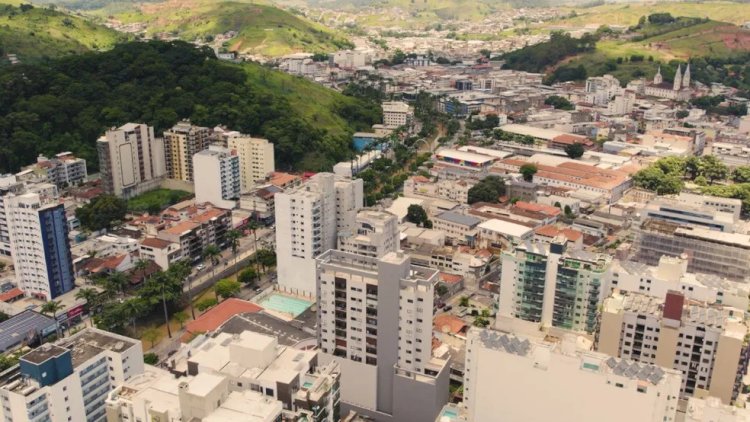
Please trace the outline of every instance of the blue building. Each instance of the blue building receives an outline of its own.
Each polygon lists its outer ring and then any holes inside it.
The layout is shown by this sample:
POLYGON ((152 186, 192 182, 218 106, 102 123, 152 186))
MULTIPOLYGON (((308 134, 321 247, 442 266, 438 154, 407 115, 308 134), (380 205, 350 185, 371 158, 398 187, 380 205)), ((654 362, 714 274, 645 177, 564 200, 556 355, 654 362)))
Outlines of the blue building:
POLYGON ((69 241, 67 220, 63 204, 39 209, 39 218, 45 259, 52 298, 59 296, 73 289, 75 280, 69 241))

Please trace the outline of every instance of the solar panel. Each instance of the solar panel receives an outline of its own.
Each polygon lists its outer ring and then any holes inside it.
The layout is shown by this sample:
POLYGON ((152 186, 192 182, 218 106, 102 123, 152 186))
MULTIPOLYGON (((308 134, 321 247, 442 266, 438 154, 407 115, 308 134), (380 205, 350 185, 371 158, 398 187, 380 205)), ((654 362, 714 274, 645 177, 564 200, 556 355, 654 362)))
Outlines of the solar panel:
POLYGON ((611 357, 606 361, 606 363, 609 368, 613 368, 617 365, 617 361, 615 358, 611 357))

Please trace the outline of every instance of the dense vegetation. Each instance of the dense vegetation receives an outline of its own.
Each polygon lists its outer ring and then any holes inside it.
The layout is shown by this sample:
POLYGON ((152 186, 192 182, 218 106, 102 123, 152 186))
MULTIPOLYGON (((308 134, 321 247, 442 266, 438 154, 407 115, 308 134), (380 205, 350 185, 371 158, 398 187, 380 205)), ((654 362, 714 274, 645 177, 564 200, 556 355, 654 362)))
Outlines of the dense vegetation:
POLYGON ((596 46, 597 37, 588 33, 580 38, 573 38, 570 34, 562 32, 553 32, 549 41, 526 47, 505 54, 501 57, 505 62, 504 68, 538 73, 546 71, 547 68, 556 64, 565 58, 593 50, 596 46))
POLYGON ((159 133, 184 117, 197 124, 211 127, 221 124, 244 133, 268 138, 275 144, 277 167, 313 170, 329 169, 332 164, 351 156, 351 132, 367 128, 381 119, 378 105, 342 95, 308 81, 265 69, 257 64, 235 65, 217 60, 209 48, 197 48, 189 43, 152 41, 147 43, 124 43, 108 52, 67 57, 45 64, 9 66, 0 70, 0 171, 14 171, 33 161, 40 152, 49 154, 69 150, 86 159, 91 170, 97 170, 95 142, 105 129, 131 121, 149 123, 159 133))
POLYGON ((75 210, 75 214, 83 227, 88 230, 95 231, 103 229, 108 229, 118 224, 123 221, 127 211, 127 201, 111 195, 101 195, 92 200, 91 202, 75 210))
POLYGON ((7 54, 15 54, 22 61, 35 61, 52 57, 58 57, 66 55, 111 48, 115 43, 124 41, 126 36, 103 26, 97 25, 82 18, 59 11, 24 4, 17 7, 9 4, 3 4, 0 0, 0 56, 7 54))
POLYGON ((148 212, 153 215, 156 214, 165 208, 193 196, 191 193, 182 190, 156 189, 137 196, 128 200, 127 205, 129 210, 135 212, 148 212))
POLYGON ((505 195, 506 191, 504 182, 499 176, 487 176, 468 190, 468 203, 471 204, 478 202, 498 203, 500 198, 505 195))

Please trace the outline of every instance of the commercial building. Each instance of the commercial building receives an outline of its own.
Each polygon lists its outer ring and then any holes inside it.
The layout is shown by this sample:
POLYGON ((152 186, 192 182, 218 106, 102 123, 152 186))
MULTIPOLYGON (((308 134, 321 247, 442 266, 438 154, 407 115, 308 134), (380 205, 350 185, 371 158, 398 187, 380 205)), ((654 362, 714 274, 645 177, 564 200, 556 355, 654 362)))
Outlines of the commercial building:
POLYGON ((561 340, 527 338, 490 330, 473 328, 468 333, 466 349, 466 366, 464 378, 463 404, 466 420, 474 422, 493 422, 499 419, 511 421, 548 421, 569 422, 592 421, 641 421, 662 422, 675 420, 681 379, 680 372, 650 364, 639 364, 627 359, 618 359, 580 347, 575 336, 566 336, 561 340))
POLYGON ((748 277, 747 264, 750 260, 750 235, 738 233, 720 233, 716 231, 703 228, 686 227, 676 223, 650 219, 646 219, 636 230, 636 236, 633 248, 633 259, 649 265, 657 265, 659 258, 663 255, 678 257, 686 254, 688 261, 688 271, 698 273, 713 274, 735 281, 743 281, 748 277))
POLYGON ((683 376, 680 392, 683 397, 709 395, 719 398, 726 404, 730 404, 736 397, 742 385, 741 381, 747 370, 748 347, 744 337, 749 333, 745 321, 745 311, 734 308, 713 305, 687 300, 681 292, 669 291, 663 299, 636 293, 614 293, 604 301, 597 341, 597 351, 647 364, 655 364, 681 371, 683 376))
POLYGON ((259 181, 264 181, 269 175, 275 171, 275 167, 274 144, 265 139, 249 137, 244 135, 238 135, 228 137, 228 149, 235 151, 239 158, 241 186, 242 192, 247 192, 257 185, 259 181))
POLYGON ((431 220, 433 223, 433 228, 444 232, 448 238, 460 243, 464 243, 472 245, 476 242, 477 226, 483 221, 475 216, 461 214, 450 211, 446 211, 436 216, 431 220))
POLYGON ((477 182, 470 180, 465 180, 441 179, 434 181, 420 175, 409 177, 404 183, 403 191, 405 196, 412 197, 426 197, 442 199, 463 204, 468 204, 468 193, 472 186, 477 182))
POLYGON ((109 130, 102 137, 97 140, 97 149, 103 190, 107 193, 127 199, 157 187, 166 172, 164 144, 162 139, 155 138, 153 128, 144 124, 129 123, 120 127, 109 130))
POLYGON ((218 207, 230 209, 235 208, 240 197, 241 190, 240 165, 239 157, 231 150, 218 146, 210 146, 209 149, 201 151, 192 156, 193 166, 199 176, 194 182, 196 203, 209 202, 218 207))
POLYGON ((533 229, 527 226, 511 222, 498 219, 489 219, 477 225, 479 238, 479 246, 485 248, 506 249, 514 245, 523 243, 532 239, 534 234, 533 229))
POLYGON ((390 252, 396 252, 399 248, 399 231, 397 217, 389 212, 365 209, 358 212, 356 216, 355 225, 354 229, 350 231, 339 231, 338 236, 338 250, 375 258, 379 258, 390 252))
POLYGON ((144 371, 143 353, 140 341, 92 328, 87 328, 54 344, 46 344, 22 356, 18 365, 0 374, 0 394, 3 405, 0 412, 5 421, 22 422, 34 422, 41 421, 60 422, 83 421, 101 422, 105 420, 105 400, 110 390, 144 371))
POLYGON ((739 220, 742 206, 742 202, 740 199, 732 198, 726 198, 707 195, 702 195, 685 192, 681 192, 676 198, 681 203, 692 206, 702 206, 710 208, 716 211, 724 212, 732 214, 735 220, 739 220))
POLYGON ((643 209, 641 213, 641 217, 670 222, 685 226, 700 228, 721 232, 734 232, 736 228, 736 220, 734 214, 722 211, 718 211, 713 207, 700 204, 691 204, 686 201, 682 201, 675 199, 659 197, 649 202, 643 209))
POLYGON ((194 181, 193 157, 195 154, 208 148, 211 142, 211 132, 210 128, 193 125, 188 121, 181 121, 168 130, 163 133, 166 167, 166 177, 172 179, 181 180, 190 182, 194 181))
POLYGON ((4 197, 4 205, 11 250, 18 285, 27 296, 35 296, 49 300, 68 292, 74 288, 74 275, 68 230, 67 218, 63 204, 44 202, 37 193, 26 193, 21 195, 9 194, 4 197))
POLYGON ((432 338, 434 287, 438 280, 438 271, 412 265, 407 254, 392 252, 379 259, 329 249, 317 259, 318 346, 325 357, 337 361, 341 368, 342 401, 346 404, 341 410, 353 409, 379 421, 399 421, 432 422, 448 398, 448 360, 432 357, 432 338))
POLYGON ((487 171, 492 164, 497 160, 497 158, 489 155, 478 154, 478 153, 445 148, 435 153, 435 159, 440 162, 465 169, 476 171, 487 171))
POLYGON ((407 125, 411 120, 413 114, 408 104, 403 102, 394 101, 392 102, 382 102, 383 118, 383 122, 386 127, 398 127, 407 125))
POLYGON ((552 326, 581 332, 594 333, 597 327, 598 309, 605 296, 604 286, 610 276, 611 258, 605 254, 595 254, 579 250, 566 250, 564 239, 550 244, 538 243, 530 243, 522 244, 502 254, 502 265, 498 315, 539 323, 544 327, 552 326))
POLYGON ((337 235, 341 232, 351 232, 355 229, 356 216, 363 204, 363 181, 359 179, 345 179, 329 173, 318 173, 301 186, 275 195, 276 246, 277 250, 279 288, 292 293, 310 296, 315 296, 315 258, 327 250, 335 248, 337 244, 337 235))
POLYGON ((739 144, 719 142, 714 142, 711 146, 711 153, 719 158, 723 163, 732 168, 742 166, 750 165, 750 147, 743 144, 739 144))

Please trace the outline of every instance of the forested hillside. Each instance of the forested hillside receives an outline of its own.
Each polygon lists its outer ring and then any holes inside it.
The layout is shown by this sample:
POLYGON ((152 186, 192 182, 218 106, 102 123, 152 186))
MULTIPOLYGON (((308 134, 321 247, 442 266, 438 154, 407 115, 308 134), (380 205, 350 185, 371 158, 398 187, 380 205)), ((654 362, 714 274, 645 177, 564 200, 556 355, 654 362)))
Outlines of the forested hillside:
POLYGON ((25 64, 0 68, 0 172, 19 170, 20 166, 33 162, 38 154, 70 150, 87 159, 91 170, 97 169, 95 142, 105 129, 131 121, 152 124, 158 133, 183 118, 189 118, 196 124, 210 126, 221 124, 248 134, 266 137, 276 144, 277 167, 311 170, 329 169, 332 164, 351 155, 351 132, 364 129, 380 120, 379 105, 339 94, 319 85, 252 64, 236 65, 216 60, 211 49, 198 49, 186 42, 148 42, 120 44, 111 51, 63 58, 44 64, 25 64), (311 111, 308 104, 314 101, 317 109, 311 111))

